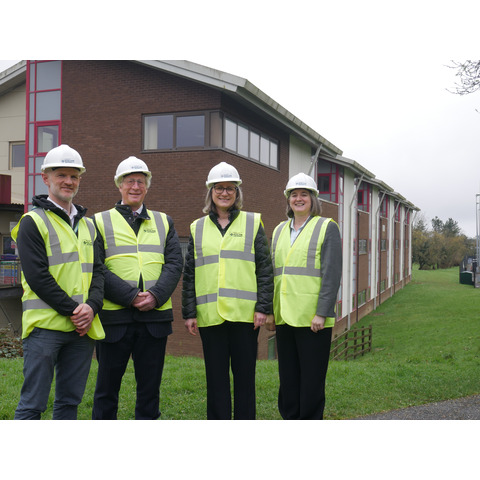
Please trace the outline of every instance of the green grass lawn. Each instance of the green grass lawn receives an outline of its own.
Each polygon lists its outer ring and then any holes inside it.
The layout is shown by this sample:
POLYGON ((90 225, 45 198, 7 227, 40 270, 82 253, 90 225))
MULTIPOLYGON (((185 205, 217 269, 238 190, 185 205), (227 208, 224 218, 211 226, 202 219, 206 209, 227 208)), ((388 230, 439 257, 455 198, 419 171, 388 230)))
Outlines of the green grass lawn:
MULTIPOLYGON (((348 419, 384 411, 480 393, 479 367, 480 363, 480 290, 459 283, 458 268, 433 272, 414 270, 412 282, 360 321, 358 325, 373 325, 373 351, 356 360, 331 362, 327 377, 327 400, 325 414, 326 419, 348 419)), ((192 357, 175 357, 167 356, 161 390, 162 420, 179 419, 206 419, 206 393, 203 360, 192 357)), ((257 362, 257 419, 280 419, 277 407, 278 377, 277 361, 262 360, 257 362)), ((0 419, 12 419, 18 399, 22 381, 22 358, 12 359, 0 359, 0 419)), ((131 363, 123 381, 119 409, 119 419, 134 419, 135 382, 131 363)), ((90 419, 97 364, 94 360, 83 402, 79 409, 79 419, 90 419)), ((51 418, 51 398, 44 418, 51 418)))

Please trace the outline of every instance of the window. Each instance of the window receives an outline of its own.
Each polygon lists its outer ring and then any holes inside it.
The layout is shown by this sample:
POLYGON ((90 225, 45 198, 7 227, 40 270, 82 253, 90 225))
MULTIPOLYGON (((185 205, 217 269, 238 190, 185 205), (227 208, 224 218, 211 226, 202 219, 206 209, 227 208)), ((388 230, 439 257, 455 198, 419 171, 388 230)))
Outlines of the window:
POLYGON ((254 130, 253 128, 230 117, 225 118, 225 137, 224 144, 225 148, 250 159, 271 167, 278 169, 278 142, 265 134, 254 130))
POLYGON ((270 167, 278 169, 278 157, 279 153, 278 142, 269 136, 231 117, 226 117, 222 112, 216 111, 200 113, 183 113, 152 115, 144 115, 143 120, 143 150, 174 150, 188 148, 223 148, 270 167))
POLYGON ((365 239, 359 239, 358 242, 359 250, 359 254, 366 254, 367 252, 367 240, 365 239))
POLYGON ((46 153, 55 147, 59 145, 59 125, 42 125, 37 127, 37 145, 36 152, 41 153, 46 153))
POLYGON ((366 290, 362 290, 364 291, 358 292, 358 306, 360 306, 366 303, 366 290))
POLYGON ((395 221, 399 222, 400 221, 400 217, 401 209, 398 201, 394 201, 395 220, 395 221))
POLYGON ((357 201, 358 209, 365 212, 369 212, 370 210, 370 185, 366 183, 362 182, 358 190, 357 199, 357 201))
POLYGON ((205 147, 205 115, 177 115, 170 114, 166 115, 144 116, 144 150, 158 150, 182 148, 205 147))
POLYGON ((381 251, 386 251, 387 249, 387 240, 385 239, 381 239, 380 244, 381 242, 381 251))
POLYGON ((26 170, 27 203, 30 210, 32 196, 40 194, 47 193, 47 188, 43 182, 40 174, 42 161, 47 152, 61 143, 62 61, 27 61, 27 123, 25 149, 25 153, 27 157, 26 170))
POLYGON ((330 193, 330 175, 326 175, 320 174, 318 176, 318 187, 319 193, 330 193))
POLYGON ((380 216, 383 217, 387 218, 388 216, 388 196, 386 195, 384 195, 381 206, 380 212, 380 216))
POLYGON ((25 167, 25 143, 11 143, 10 148, 10 168, 20 168, 25 167))
POLYGON ((318 162, 317 169, 317 185, 319 192, 319 196, 321 199, 333 202, 338 204, 338 198, 337 185, 341 177, 339 167, 333 163, 322 159, 318 162))

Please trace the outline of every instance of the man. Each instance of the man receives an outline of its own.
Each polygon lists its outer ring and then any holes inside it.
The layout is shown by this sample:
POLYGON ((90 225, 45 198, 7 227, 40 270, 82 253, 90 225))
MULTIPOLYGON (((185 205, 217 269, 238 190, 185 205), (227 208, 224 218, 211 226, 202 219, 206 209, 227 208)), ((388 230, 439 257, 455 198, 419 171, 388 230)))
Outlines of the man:
POLYGON ((173 317, 171 297, 181 276, 183 261, 179 240, 171 218, 164 213, 148 210, 143 203, 151 182, 151 172, 143 161, 135 157, 129 157, 119 164, 114 179, 122 198, 113 209, 94 215, 99 236, 104 242, 99 252, 105 264, 105 299, 100 315, 106 334, 105 340, 97 343, 98 374, 92 415, 92 419, 116 419, 120 386, 131 355, 133 360, 137 389, 135 419, 156 419, 160 417, 159 402, 159 393, 163 369, 167 337, 171 334, 173 317))
POLYGON ((47 152, 41 169, 43 181, 48 189, 48 195, 34 196, 32 200, 34 209, 23 216, 11 234, 17 243, 22 269, 23 302, 22 332, 24 355, 24 381, 21 392, 21 397, 15 413, 15 419, 39 419, 46 409, 54 373, 56 378, 55 399, 53 407, 53 419, 73 420, 77 418, 77 409, 83 396, 93 356, 94 340, 104 338, 104 333, 97 314, 102 307, 103 295, 103 267, 95 247, 96 231, 93 222, 85 217, 86 209, 72 202, 79 188, 81 174, 85 172, 82 159, 78 152, 66 145, 61 145, 47 152))

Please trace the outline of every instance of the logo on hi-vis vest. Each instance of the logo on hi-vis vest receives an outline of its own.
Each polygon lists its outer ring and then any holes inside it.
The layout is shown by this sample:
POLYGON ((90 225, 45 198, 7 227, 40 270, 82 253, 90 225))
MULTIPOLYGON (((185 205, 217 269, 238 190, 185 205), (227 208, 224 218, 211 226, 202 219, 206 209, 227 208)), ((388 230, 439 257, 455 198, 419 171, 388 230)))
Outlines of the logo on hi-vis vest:
POLYGON ((85 245, 92 246, 92 241, 90 240, 83 240, 83 244, 85 245))
POLYGON ((146 233, 156 233, 156 230, 155 229, 151 229, 145 228, 144 231, 146 233))
POLYGON ((243 237, 243 233, 239 232, 231 232, 229 235, 233 237, 243 237))

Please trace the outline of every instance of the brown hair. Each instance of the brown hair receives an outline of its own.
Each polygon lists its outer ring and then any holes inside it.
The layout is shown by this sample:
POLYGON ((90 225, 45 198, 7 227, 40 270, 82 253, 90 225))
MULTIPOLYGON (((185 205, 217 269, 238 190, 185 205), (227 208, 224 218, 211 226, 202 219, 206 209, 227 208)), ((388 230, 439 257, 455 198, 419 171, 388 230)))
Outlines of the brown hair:
MULTIPOLYGON (((320 200, 312 191, 308 190, 310 197, 311 201, 311 205, 310 216, 321 216, 322 205, 320 200)), ((288 218, 293 218, 294 214, 290 206, 289 201, 292 190, 288 192, 287 203, 286 214, 288 218)))

